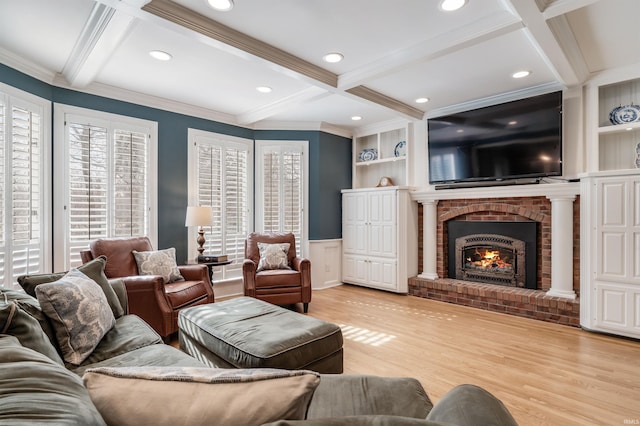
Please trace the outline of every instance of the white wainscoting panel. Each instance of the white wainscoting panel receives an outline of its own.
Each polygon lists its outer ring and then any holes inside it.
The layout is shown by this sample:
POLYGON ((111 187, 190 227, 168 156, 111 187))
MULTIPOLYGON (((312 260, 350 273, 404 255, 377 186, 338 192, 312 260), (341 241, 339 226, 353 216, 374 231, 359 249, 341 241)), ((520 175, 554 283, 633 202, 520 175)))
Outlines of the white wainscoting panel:
POLYGON ((309 258, 311 262, 311 270, 312 290, 318 290, 333 287, 342 284, 341 280, 342 274, 342 239, 333 239, 331 240, 313 240, 309 241, 309 258))

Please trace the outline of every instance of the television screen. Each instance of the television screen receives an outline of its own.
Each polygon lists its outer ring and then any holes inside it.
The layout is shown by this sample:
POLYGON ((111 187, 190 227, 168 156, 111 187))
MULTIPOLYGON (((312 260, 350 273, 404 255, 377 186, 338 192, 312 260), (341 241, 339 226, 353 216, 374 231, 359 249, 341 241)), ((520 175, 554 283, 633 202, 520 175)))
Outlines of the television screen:
POLYGON ((515 179, 522 178, 538 178, 550 176, 560 176, 562 172, 562 91, 551 93, 450 115, 428 119, 429 180, 431 184, 515 179))

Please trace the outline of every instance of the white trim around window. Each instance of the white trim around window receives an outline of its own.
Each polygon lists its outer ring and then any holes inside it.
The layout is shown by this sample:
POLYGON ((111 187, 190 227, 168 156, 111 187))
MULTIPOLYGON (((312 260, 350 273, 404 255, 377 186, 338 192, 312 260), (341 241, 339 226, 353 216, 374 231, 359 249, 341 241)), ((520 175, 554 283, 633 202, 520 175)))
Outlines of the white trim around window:
POLYGON ((51 239, 52 225, 51 202, 51 102, 47 100, 4 84, 0 82, 0 107, 2 111, 0 122, 0 155, 2 179, 0 179, 0 203, 0 219, 3 223, 0 227, 0 287, 8 289, 19 288, 16 281, 17 275, 50 272, 52 263, 52 250, 51 239), (16 220, 13 212, 25 208, 14 205, 14 179, 18 179, 24 190, 21 194, 29 194, 27 199, 19 199, 29 203, 28 212, 29 236, 18 240, 13 233, 15 224, 24 223, 16 220), (19 137, 28 143, 19 145, 23 150, 18 153, 14 138, 19 137), (32 117, 27 120, 13 116, 13 112, 32 117), (19 127, 21 135, 13 132, 19 127), (25 167, 23 163, 32 165, 25 167))
MULTIPOLYGON (((53 205, 54 217, 54 266, 56 270, 66 270, 79 263, 79 250, 83 247, 77 247, 70 240, 70 223, 69 214, 71 202, 70 196, 71 174, 69 170, 70 143, 71 139, 69 125, 77 123, 88 128, 95 128, 106 133, 100 141, 107 144, 105 149, 104 168, 101 176, 107 184, 103 185, 108 203, 115 203, 116 191, 114 183, 116 177, 114 157, 115 157, 116 133, 120 136, 122 131, 130 133, 138 138, 146 139, 146 174, 144 178, 146 185, 144 205, 147 210, 144 228, 139 233, 149 237, 153 246, 157 248, 157 151, 158 127, 156 122, 55 103, 54 108, 55 143, 53 155, 55 176, 54 183, 54 201, 53 205)), ((105 216, 106 226, 105 236, 110 237, 118 235, 114 225, 116 220, 116 210, 111 204, 106 210, 105 216)), ((137 154, 131 153, 132 158, 137 154)))

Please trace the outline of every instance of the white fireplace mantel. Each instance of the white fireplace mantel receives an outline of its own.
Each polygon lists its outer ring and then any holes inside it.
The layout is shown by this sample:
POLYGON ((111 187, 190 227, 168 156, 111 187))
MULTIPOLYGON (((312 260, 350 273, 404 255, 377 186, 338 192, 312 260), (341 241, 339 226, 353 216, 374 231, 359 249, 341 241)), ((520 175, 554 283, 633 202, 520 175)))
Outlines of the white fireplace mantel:
POLYGON ((552 184, 517 185, 498 187, 482 187, 435 190, 431 188, 418 188, 412 191, 412 199, 423 204, 423 270, 418 277, 433 280, 438 278, 436 257, 437 253, 437 205, 439 200, 499 198, 506 197, 529 197, 544 196, 550 200, 552 220, 551 229, 552 238, 551 247, 552 264, 551 288, 546 294, 553 296, 575 299, 576 295, 573 289, 573 239, 572 235, 573 225, 573 203, 576 196, 580 194, 580 183, 558 183, 552 184))

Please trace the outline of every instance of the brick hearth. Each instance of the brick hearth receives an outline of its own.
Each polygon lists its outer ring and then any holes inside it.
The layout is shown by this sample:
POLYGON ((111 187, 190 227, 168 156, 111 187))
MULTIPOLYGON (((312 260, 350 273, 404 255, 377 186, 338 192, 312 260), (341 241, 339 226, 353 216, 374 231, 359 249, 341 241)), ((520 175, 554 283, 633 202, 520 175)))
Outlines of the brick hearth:
MULTIPOLYGON (((409 280, 409 294, 417 296, 540 320, 575 326, 579 326, 579 297, 574 300, 546 295, 551 286, 551 201, 543 196, 511 197, 439 200, 437 207, 437 248, 436 265, 438 278, 432 279, 414 277, 409 280), (448 262, 447 221, 454 220, 525 221, 529 220, 538 222, 537 248, 537 281, 535 290, 457 280, 450 277, 447 266, 448 262)), ((573 263, 573 288, 578 297, 580 286, 579 253, 579 231, 580 223, 579 198, 573 204, 573 259, 568 260, 573 263)), ((419 270, 423 271, 423 205, 419 204, 419 270)))

